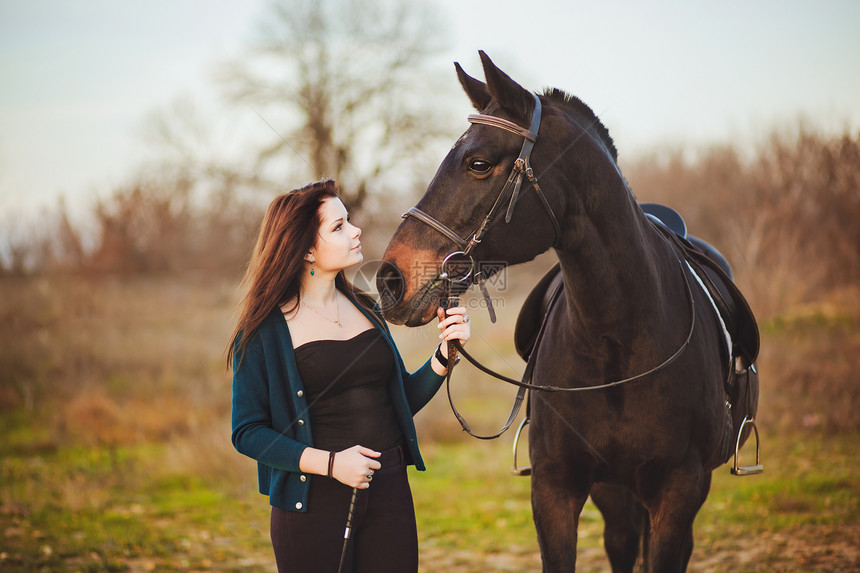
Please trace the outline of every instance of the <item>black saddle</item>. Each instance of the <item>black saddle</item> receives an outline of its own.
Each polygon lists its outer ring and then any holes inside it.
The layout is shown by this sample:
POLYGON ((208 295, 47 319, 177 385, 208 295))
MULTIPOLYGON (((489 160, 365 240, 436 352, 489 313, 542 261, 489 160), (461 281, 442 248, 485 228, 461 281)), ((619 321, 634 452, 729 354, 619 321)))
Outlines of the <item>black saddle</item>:
POLYGON ((687 230, 686 223, 678 212, 671 208, 662 204, 650 203, 641 203, 640 207, 648 219, 670 229, 676 234, 683 238, 687 238, 687 230))
POLYGON ((668 206, 652 203, 642 203, 640 206, 648 219, 670 230, 679 237, 694 245, 699 251, 706 255, 721 267, 733 282, 733 274, 726 258, 713 246, 701 239, 692 235, 688 235, 686 223, 678 212, 668 206))
MULTIPOLYGON (((733 342, 732 358, 742 357, 746 367, 754 364, 757 358, 760 344, 759 333, 754 315, 746 300, 733 281, 731 267, 719 251, 704 241, 686 233, 686 226, 682 218, 672 209, 661 205, 643 204, 643 210, 654 225, 676 248, 680 256, 690 264, 702 281, 714 301, 733 342)), ((514 332, 516 351, 526 361, 532 351, 541 322, 563 284, 560 264, 549 270, 528 295, 519 313, 514 332)))

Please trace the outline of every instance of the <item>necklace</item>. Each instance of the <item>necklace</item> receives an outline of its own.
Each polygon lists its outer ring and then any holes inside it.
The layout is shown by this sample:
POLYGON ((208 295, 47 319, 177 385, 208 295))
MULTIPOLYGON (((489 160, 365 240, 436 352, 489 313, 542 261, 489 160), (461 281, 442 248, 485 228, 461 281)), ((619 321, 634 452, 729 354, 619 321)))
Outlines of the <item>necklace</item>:
POLYGON ((334 320, 326 316, 308 304, 303 300, 300 301, 303 305, 318 315, 335 324, 340 328, 343 328, 343 326, 339 319, 339 306, 337 298, 336 299, 337 318, 334 320))

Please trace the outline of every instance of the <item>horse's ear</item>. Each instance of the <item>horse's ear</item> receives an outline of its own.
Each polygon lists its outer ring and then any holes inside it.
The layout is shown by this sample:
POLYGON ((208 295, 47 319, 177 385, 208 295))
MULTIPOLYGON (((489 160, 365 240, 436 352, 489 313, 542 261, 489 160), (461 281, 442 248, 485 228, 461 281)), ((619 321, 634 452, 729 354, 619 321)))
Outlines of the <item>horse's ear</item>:
POLYGON ((534 104, 534 96, 497 67, 483 51, 479 51, 487 81, 487 88, 490 94, 499 104, 501 108, 516 118, 528 121, 534 104))
POLYGON ((484 110, 489 104, 491 100, 486 84, 468 75, 457 62, 454 63, 458 78, 464 90, 470 99, 473 105, 479 112, 484 110))

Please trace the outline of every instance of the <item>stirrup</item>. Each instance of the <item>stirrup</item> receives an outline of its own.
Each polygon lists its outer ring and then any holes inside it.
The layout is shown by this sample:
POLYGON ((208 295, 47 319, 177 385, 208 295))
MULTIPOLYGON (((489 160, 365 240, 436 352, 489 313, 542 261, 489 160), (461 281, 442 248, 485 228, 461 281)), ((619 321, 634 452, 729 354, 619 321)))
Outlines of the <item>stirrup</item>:
POLYGON ((736 442, 733 467, 731 469, 731 474, 741 476, 759 474, 763 472, 763 466, 760 462, 760 453, 759 434, 754 419, 747 416, 745 416, 738 431, 736 442), (745 425, 750 424, 754 430, 756 445, 756 456, 755 465, 738 466, 740 444, 742 433, 745 425))
POLYGON ((515 434, 513 442, 513 466, 510 472, 514 475, 521 476, 528 476, 532 474, 532 469, 530 466, 519 468, 517 464, 517 452, 518 442, 522 431, 529 422, 528 417, 525 417, 521 422, 515 434))

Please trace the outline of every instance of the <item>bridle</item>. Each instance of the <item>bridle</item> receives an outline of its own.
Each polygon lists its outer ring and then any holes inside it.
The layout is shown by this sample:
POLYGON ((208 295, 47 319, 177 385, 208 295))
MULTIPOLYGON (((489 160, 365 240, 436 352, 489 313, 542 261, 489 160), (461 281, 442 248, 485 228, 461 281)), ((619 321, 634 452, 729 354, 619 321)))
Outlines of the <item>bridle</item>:
MULTIPOLYGON (((512 379, 487 368, 465 351, 456 339, 448 342, 448 360, 451 365, 446 375, 448 399, 452 410, 465 432, 474 437, 487 440, 499 437, 510 427, 517 415, 524 400, 526 389, 553 392, 577 392, 599 390, 627 384, 658 373, 676 361, 688 347, 695 329, 696 313, 694 298, 683 262, 679 260, 687 294, 691 319, 689 331, 684 341, 675 352, 660 364, 645 372, 623 379, 594 386, 568 387, 532 384, 531 379, 535 366, 538 347, 545 333, 552 308, 562 289, 559 284, 550 295, 541 324, 521 380, 512 379), (508 419, 497 433, 490 435, 479 435, 472 432, 469 425, 454 405, 450 390, 450 380, 457 353, 461 353, 475 366, 485 373, 519 388, 508 419)), ((476 282, 480 287, 490 313, 491 322, 495 322, 495 315, 484 283, 486 279, 480 270, 475 272, 476 263, 471 253, 481 242, 503 208, 510 189, 511 193, 505 217, 506 223, 510 222, 524 176, 530 181, 553 226, 554 234, 553 245, 557 244, 561 233, 559 222, 539 184, 530 165, 530 155, 536 141, 541 120, 541 104, 538 97, 532 93, 535 101, 530 127, 526 129, 506 119, 482 114, 468 115, 468 121, 473 124, 481 124, 500 128, 523 137, 524 141, 520 153, 506 182, 489 211, 468 240, 461 237, 449 227, 418 208, 412 207, 401 216, 405 219, 411 216, 425 223, 452 241, 459 249, 444 257, 437 275, 429 288, 442 282, 444 291, 439 305, 446 309, 453 298, 454 283, 476 282), (456 276, 451 273, 451 260, 458 255, 469 258, 468 269, 456 276)), ((526 418, 520 428, 527 422, 526 418)))
MULTIPOLYGON (((454 243, 459 249, 448 254, 442 261, 436 280, 478 283, 485 297, 489 302, 489 297, 484 286, 486 278, 480 269, 476 270, 475 260, 471 253, 480 244, 507 202, 505 221, 509 223, 520 194, 520 190, 524 176, 530 181, 552 224, 554 232, 553 245, 557 244, 561 233, 558 219, 541 188, 530 164, 530 156, 536 141, 541 122, 541 102, 537 95, 532 94, 535 104, 529 128, 525 129, 513 122, 499 117, 481 114, 468 115, 468 121, 473 124, 481 124, 499 128, 523 137, 524 141, 517 159, 507 180, 489 211, 475 230, 464 238, 437 219, 416 207, 412 207, 402 215, 403 218, 414 217, 437 231, 454 243), (469 266, 464 272, 452 273, 452 259, 459 256, 468 258, 469 266)), ((492 307, 488 305, 493 323, 495 319, 492 307)))

